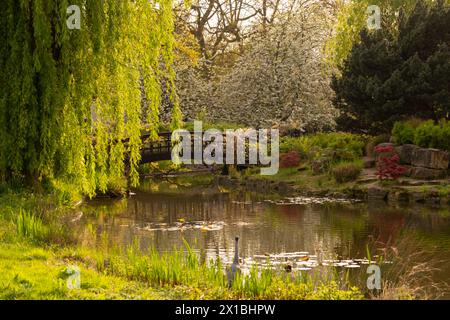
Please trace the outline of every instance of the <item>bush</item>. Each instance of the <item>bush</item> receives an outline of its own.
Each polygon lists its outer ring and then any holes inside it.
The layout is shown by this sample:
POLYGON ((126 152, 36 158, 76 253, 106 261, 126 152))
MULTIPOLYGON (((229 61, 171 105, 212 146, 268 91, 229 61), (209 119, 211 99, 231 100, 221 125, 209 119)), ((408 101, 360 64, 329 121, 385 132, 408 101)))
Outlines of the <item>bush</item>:
POLYGON ((394 125, 392 132, 392 137, 394 138, 394 142, 398 144, 413 144, 414 142, 415 129, 407 122, 396 122, 394 125))
POLYGON ((332 174, 335 179, 337 183, 343 183, 353 181, 357 179, 361 173, 362 169, 362 165, 360 163, 356 163, 352 162, 353 163, 342 163, 335 166, 332 170, 332 174))
POLYGON ((280 146, 280 151, 284 153, 292 151, 297 151, 301 159, 313 160, 324 157, 331 157, 333 164, 342 161, 348 161, 350 162, 359 159, 364 153, 364 149, 366 142, 366 137, 361 135, 356 135, 348 133, 335 132, 337 133, 323 133, 312 135, 303 136, 296 138, 288 137, 282 138, 280 146))
POLYGON ((283 168, 288 168, 297 167, 300 163, 300 157, 298 152, 296 151, 292 151, 287 153, 281 154, 280 159, 280 167, 283 168))
POLYGON ((280 152, 283 153, 287 153, 292 151, 296 151, 302 159, 307 159, 308 157, 308 153, 312 146, 312 141, 311 136, 302 136, 298 137, 282 137, 281 139, 280 148, 280 152))
POLYGON ((399 144, 412 143, 424 148, 435 148, 450 151, 450 121, 442 120, 437 124, 435 124, 432 119, 419 124, 411 121, 403 122, 397 122, 394 126, 392 133, 395 142, 399 144))
POLYGON ((374 151, 377 153, 376 172, 378 179, 383 180, 395 180, 406 173, 407 169, 399 165, 399 160, 400 160, 399 156, 395 152, 394 148, 391 146, 377 146, 374 151))
POLYGON ((440 136, 441 136, 439 127, 434 125, 434 121, 430 120, 425 122, 416 129, 414 136, 414 143, 422 147, 429 148, 439 148, 440 143, 440 136))

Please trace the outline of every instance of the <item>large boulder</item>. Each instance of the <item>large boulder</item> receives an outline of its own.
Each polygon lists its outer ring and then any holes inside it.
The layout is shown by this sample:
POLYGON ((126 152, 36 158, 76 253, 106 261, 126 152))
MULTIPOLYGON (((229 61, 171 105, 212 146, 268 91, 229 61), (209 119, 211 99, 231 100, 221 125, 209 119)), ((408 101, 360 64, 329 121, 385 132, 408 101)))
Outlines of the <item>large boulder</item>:
POLYGON ((419 149, 421 149, 417 146, 412 144, 407 144, 399 146, 395 148, 399 156, 400 160, 400 164, 410 165, 412 163, 414 156, 415 152, 419 149))
POLYGON ((445 178, 447 174, 447 170, 439 169, 433 169, 422 167, 412 167, 411 170, 411 177, 418 179, 430 180, 434 179, 438 179, 445 178))
POLYGON ((415 167, 422 167, 432 169, 444 170, 448 169, 450 160, 449 153, 441 150, 435 149, 429 149, 418 148, 414 152, 411 163, 415 167))

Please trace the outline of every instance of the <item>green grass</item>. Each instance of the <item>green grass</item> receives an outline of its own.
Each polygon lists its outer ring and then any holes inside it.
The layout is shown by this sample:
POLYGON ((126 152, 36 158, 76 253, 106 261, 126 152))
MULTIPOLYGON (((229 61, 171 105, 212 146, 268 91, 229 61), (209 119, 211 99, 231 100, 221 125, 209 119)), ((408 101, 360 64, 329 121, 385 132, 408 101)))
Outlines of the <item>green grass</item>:
POLYGON ((115 276, 103 274, 85 264, 67 259, 63 259, 63 252, 52 248, 43 248, 25 243, 6 244, 2 243, 0 247, 0 271, 0 299, 162 299, 171 298, 170 292, 163 290, 156 290, 145 284, 115 276), (79 289, 69 289, 64 274, 64 269, 73 264, 79 266, 81 273, 81 285, 79 289))

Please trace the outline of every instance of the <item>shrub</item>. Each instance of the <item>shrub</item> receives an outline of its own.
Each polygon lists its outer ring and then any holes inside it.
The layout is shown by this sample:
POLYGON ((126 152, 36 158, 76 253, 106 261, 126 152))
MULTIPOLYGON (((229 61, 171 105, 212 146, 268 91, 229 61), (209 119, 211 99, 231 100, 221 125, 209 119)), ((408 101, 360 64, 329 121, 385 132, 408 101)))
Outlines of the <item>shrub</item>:
POLYGON ((287 153, 281 154, 280 159, 280 167, 282 168, 286 168, 297 167, 300 163, 300 157, 298 152, 296 151, 292 151, 287 153))
POLYGON ((309 151, 311 149, 312 145, 312 141, 310 137, 311 136, 302 136, 300 137, 282 137, 281 139, 280 148, 280 152, 283 153, 287 153, 292 151, 296 151, 302 159, 306 159, 309 151))
POLYGON ((394 125, 392 132, 392 137, 394 138, 394 142, 398 144, 410 144, 414 143, 414 140, 415 130, 412 126, 412 125, 407 122, 396 122, 394 125))
POLYGON ((343 183, 353 181, 357 179, 361 173, 362 169, 362 165, 360 163, 356 163, 352 162, 353 163, 342 163, 335 166, 332 170, 332 174, 335 179, 337 183, 343 183))
POLYGON ((450 122, 442 119, 437 125, 431 120, 419 123, 417 120, 410 120, 406 122, 397 122, 394 126, 392 133, 395 142, 399 144, 412 143, 424 148, 435 148, 450 151, 450 122))
POLYGON ((366 140, 365 136, 348 133, 334 132, 336 133, 322 133, 294 138, 295 137, 283 137, 280 146, 280 152, 285 153, 292 151, 297 151, 301 159, 307 159, 311 161, 323 157, 332 157, 332 161, 335 163, 342 161, 353 161, 361 157, 364 153, 364 149, 366 140))
POLYGON ((391 146, 377 146, 374 151, 377 153, 376 172, 378 179, 383 180, 389 179, 390 180, 396 180, 401 176, 406 173, 407 169, 399 165, 399 156, 394 152, 394 148, 391 146))
POLYGON ((414 139, 415 144, 425 148, 432 148, 439 147, 440 133, 440 128, 437 126, 435 126, 433 121, 430 120, 425 122, 417 128, 415 132, 414 139))
POLYGON ((439 124, 436 124, 431 120, 425 122, 416 129, 415 134, 415 144, 427 148, 436 148, 445 150, 450 151, 450 123, 444 120, 440 120, 439 124))

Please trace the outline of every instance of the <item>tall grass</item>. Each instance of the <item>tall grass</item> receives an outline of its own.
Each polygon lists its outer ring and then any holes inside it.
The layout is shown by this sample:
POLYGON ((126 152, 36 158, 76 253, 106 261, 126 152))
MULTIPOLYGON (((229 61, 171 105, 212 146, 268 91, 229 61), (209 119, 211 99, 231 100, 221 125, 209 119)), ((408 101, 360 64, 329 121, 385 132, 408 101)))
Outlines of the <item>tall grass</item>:
POLYGON ((260 268, 254 265, 247 274, 237 272, 231 288, 229 288, 225 269, 220 259, 201 262, 199 255, 194 252, 186 241, 185 248, 168 252, 160 253, 152 247, 148 252, 142 252, 137 241, 125 249, 119 250, 109 250, 109 254, 98 258, 97 267, 100 271, 147 283, 152 286, 159 287, 170 287, 175 290, 188 290, 192 298, 224 298, 255 299, 314 299, 326 296, 335 299, 358 299, 363 297, 356 288, 341 288, 338 284, 338 280, 321 279, 308 276, 300 272, 287 274, 283 269, 275 270, 268 268, 260 268))
POLYGON ((356 273, 353 278, 355 285, 362 289, 366 297, 370 299, 437 299, 444 295, 448 295, 450 287, 445 283, 437 281, 435 275, 446 261, 437 259, 439 255, 435 248, 427 248, 422 242, 419 237, 410 233, 407 235, 402 235, 396 242, 383 243, 377 240, 372 240, 367 246, 366 252, 368 260, 373 264, 380 266, 381 272, 381 290, 371 290, 365 289, 365 284, 362 280, 366 281, 365 269, 360 269, 360 274, 356 273))
POLYGON ((48 221, 44 221, 41 215, 36 212, 23 209, 19 209, 9 213, 16 227, 17 234, 19 237, 27 239, 33 242, 53 244, 67 244, 73 241, 73 235, 64 225, 54 220, 48 221))
POLYGON ((43 224, 42 220, 38 217, 32 214, 28 211, 20 209, 17 215, 16 221, 17 233, 19 236, 39 241, 46 239, 49 233, 49 228, 43 224))

